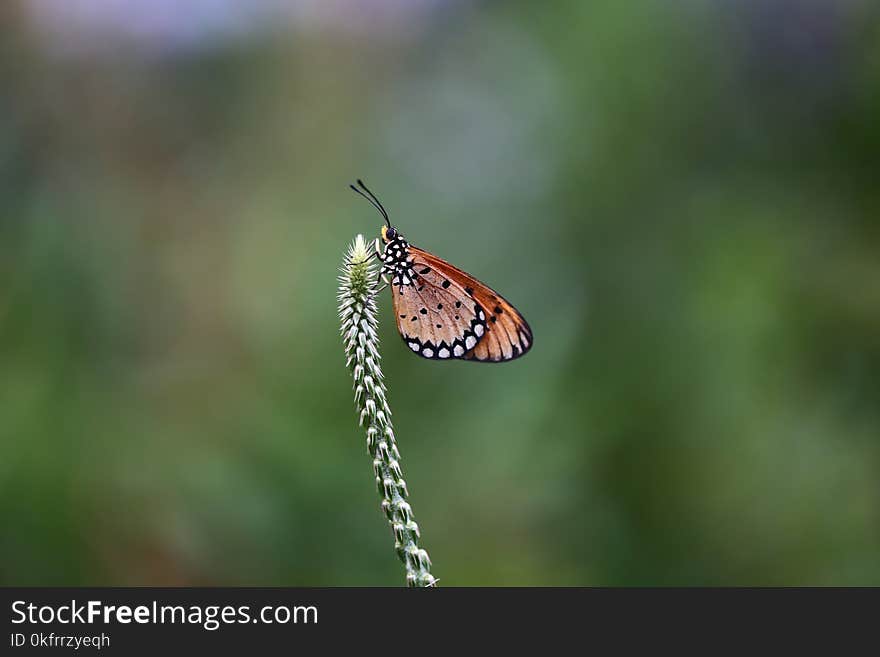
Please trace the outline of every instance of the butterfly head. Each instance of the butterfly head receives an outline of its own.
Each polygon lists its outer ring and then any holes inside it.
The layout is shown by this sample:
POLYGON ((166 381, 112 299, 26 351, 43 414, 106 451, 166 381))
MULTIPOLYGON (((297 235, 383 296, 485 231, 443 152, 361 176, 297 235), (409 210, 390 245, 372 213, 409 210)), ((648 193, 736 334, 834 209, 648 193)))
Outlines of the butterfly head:
POLYGON ((383 225, 381 228, 381 236, 383 241, 387 244, 398 240, 402 240, 403 236, 393 226, 387 225, 383 225))

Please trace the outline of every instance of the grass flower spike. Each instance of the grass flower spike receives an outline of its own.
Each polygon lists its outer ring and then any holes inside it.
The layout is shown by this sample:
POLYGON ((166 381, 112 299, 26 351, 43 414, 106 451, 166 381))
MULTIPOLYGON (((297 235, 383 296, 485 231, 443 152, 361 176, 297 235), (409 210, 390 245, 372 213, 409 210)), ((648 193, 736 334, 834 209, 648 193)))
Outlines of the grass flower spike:
POLYGON ((358 235, 349 248, 340 272, 338 297, 340 321, 348 367, 352 373, 354 384, 354 396, 361 426, 365 427, 368 450, 373 460, 373 467, 382 509, 391 526, 395 542, 395 549, 405 568, 407 585, 415 587, 435 586, 437 579, 430 573, 431 563, 426 551, 419 546, 420 532, 409 503, 407 486, 403 476, 391 420, 391 415, 381 369, 377 328, 377 308, 373 287, 378 270, 371 262, 370 248, 362 235, 358 235))

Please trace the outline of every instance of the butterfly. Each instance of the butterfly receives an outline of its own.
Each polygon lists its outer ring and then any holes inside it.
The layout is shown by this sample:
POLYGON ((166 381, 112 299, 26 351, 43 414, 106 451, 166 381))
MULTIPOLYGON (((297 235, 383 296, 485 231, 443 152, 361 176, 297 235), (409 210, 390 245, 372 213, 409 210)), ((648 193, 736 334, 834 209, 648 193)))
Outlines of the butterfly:
POLYGON ((380 275, 385 284, 380 290, 390 286, 398 330, 405 343, 412 351, 425 358, 444 360, 456 359, 483 362, 504 362, 520 357, 532 348, 533 335, 528 323, 516 309, 498 293, 469 274, 440 258, 409 243, 391 223, 383 204, 359 179, 356 186, 350 185, 353 190, 368 200, 383 217, 385 222, 381 229, 382 249, 377 238, 375 255, 383 262, 380 275))

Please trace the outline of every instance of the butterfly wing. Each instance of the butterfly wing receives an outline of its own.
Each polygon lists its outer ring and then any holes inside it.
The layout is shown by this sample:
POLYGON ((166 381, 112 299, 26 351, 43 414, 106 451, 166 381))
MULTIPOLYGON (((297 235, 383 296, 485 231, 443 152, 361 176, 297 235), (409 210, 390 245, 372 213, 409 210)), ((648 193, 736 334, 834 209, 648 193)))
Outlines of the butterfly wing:
POLYGON ((399 330, 410 348, 427 357, 447 357, 486 362, 501 362, 511 360, 523 355, 531 348, 533 341, 531 329, 520 313, 499 294, 472 276, 438 257, 411 245, 409 249, 418 278, 416 285, 393 290, 399 330), (433 341, 428 351, 433 354, 440 352, 433 347, 444 343, 451 356, 427 356, 424 352, 424 336, 433 341), (431 326, 426 322, 431 316, 430 308, 446 315, 431 326), (413 322, 412 300, 426 301, 414 310, 420 316, 413 322))
POLYGON ((486 332, 487 315, 482 307, 458 285, 454 285, 447 277, 415 254, 420 251, 410 246, 410 254, 414 259, 413 269, 417 279, 411 284, 399 286, 392 285, 392 299, 399 331, 404 341, 411 350, 423 357, 433 359, 455 359, 462 358, 477 345, 486 332))

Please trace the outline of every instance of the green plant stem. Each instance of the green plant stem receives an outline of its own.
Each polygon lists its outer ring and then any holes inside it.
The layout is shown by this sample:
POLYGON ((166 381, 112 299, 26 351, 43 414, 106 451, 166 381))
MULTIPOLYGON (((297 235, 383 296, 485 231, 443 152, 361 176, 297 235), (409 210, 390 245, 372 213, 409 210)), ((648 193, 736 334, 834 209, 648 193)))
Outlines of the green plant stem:
POLYGON ((400 454, 396 444, 383 374, 380 365, 377 307, 373 288, 378 269, 371 261, 369 248, 362 235, 358 235, 349 248, 339 276, 339 314, 348 367, 353 375, 355 404, 359 412, 360 425, 366 427, 367 448, 372 458, 377 487, 381 498, 381 507, 393 531, 396 552, 405 566, 407 586, 416 587, 436 586, 437 579, 430 573, 431 563, 426 550, 419 546, 420 532, 409 503, 407 486, 402 473, 400 454))

